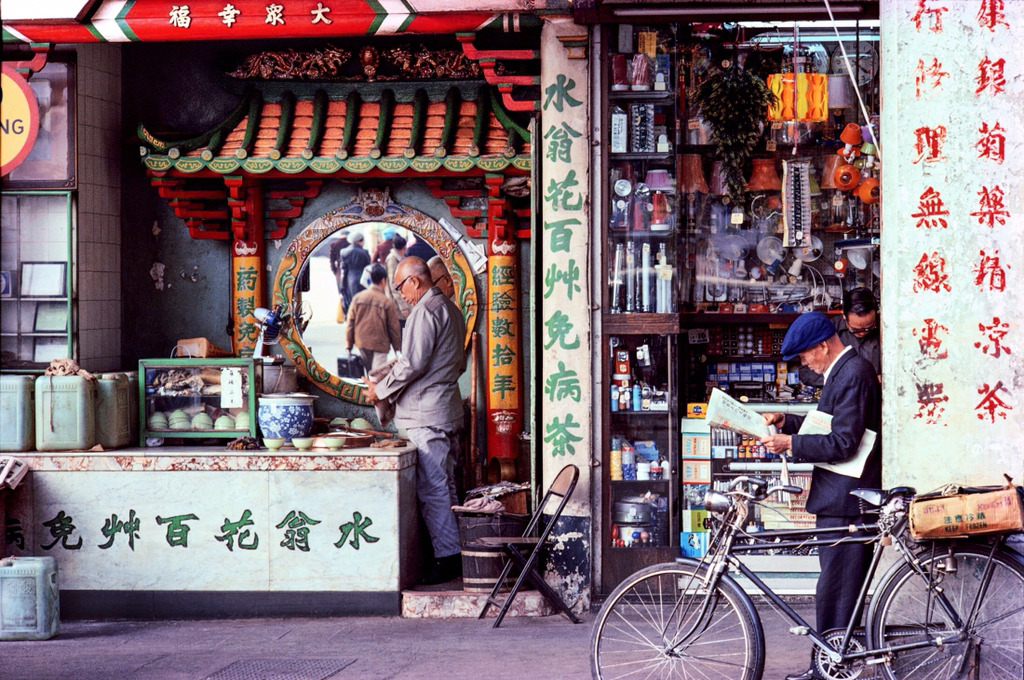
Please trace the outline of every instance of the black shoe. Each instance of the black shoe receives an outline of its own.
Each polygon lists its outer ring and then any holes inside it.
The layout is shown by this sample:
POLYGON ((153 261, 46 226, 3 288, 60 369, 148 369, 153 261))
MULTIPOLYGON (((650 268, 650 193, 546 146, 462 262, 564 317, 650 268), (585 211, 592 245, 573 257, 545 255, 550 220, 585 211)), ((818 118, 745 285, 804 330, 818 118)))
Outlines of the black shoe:
POLYGON ((460 577, 462 574, 462 557, 460 552, 456 554, 440 558, 436 560, 427 576, 420 580, 420 585, 434 585, 448 582, 460 577))
POLYGON ((799 673, 790 674, 786 676, 786 680, 821 680, 821 676, 817 674, 816 670, 813 667, 799 673))

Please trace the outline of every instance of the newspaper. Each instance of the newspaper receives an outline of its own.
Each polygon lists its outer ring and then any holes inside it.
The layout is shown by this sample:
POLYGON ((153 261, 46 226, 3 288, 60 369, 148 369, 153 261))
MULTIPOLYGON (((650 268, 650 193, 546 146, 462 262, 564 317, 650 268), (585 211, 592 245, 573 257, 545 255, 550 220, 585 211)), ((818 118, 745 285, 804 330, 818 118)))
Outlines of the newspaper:
POLYGON ((759 439, 769 436, 770 431, 762 415, 739 402, 718 388, 714 388, 709 399, 706 419, 710 426, 732 430, 759 439))
MULTIPOLYGON (((841 475, 859 478, 863 472, 868 457, 873 449, 877 436, 876 432, 866 428, 856 453, 852 458, 836 463, 815 462, 814 465, 841 475)), ((815 409, 808 412, 797 434, 827 435, 831 433, 832 429, 831 425, 833 416, 819 411, 815 409)))

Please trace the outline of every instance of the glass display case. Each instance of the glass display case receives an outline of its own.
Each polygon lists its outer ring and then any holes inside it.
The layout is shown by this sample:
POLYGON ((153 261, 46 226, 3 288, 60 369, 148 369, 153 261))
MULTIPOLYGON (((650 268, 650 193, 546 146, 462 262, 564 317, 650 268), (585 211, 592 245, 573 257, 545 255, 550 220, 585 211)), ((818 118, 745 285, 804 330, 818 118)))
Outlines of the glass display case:
POLYGON ((644 566, 673 559, 678 553, 678 432, 679 422, 677 366, 679 239, 682 227, 679 210, 677 161, 679 93, 675 26, 628 27, 611 32, 615 38, 607 60, 606 115, 603 176, 608 180, 603 194, 608 197, 602 215, 607 283, 603 298, 602 326, 606 340, 602 365, 608 390, 604 403, 602 460, 604 469, 602 533, 602 589, 606 592, 627 575, 644 566))
POLYGON ((257 395, 261 392, 261 365, 250 359, 144 359, 139 361, 140 419, 140 445, 145 446, 146 438, 235 438, 241 436, 256 436, 257 395))
MULTIPOLYGON (((772 476, 780 466, 752 443, 688 422, 683 410, 699 412, 715 386, 755 406, 780 410, 805 407, 816 401, 818 389, 801 381, 798 366, 784 361, 779 350, 787 328, 799 314, 814 310, 840 316, 845 292, 862 286, 879 293, 879 161, 874 142, 878 135, 878 28, 857 26, 838 33, 823 24, 801 22, 782 31, 770 24, 617 24, 604 27, 601 185, 603 245, 603 367, 610 391, 603 407, 601 592, 609 592, 625 575, 655 560, 700 553, 706 531, 702 492, 746 470, 772 476), (630 461, 649 462, 644 455, 664 461, 661 480, 625 478, 630 461), (662 545, 656 513, 667 503, 669 535, 662 545), (666 412, 645 408, 645 393, 661 404, 663 389, 666 412), (863 106, 858 105, 849 73, 855 73, 863 106), (845 40, 849 63, 838 47, 845 40)), ((754 522, 762 526, 808 521, 797 502, 754 522)), ((808 471, 797 471, 797 483, 809 482, 808 471)))

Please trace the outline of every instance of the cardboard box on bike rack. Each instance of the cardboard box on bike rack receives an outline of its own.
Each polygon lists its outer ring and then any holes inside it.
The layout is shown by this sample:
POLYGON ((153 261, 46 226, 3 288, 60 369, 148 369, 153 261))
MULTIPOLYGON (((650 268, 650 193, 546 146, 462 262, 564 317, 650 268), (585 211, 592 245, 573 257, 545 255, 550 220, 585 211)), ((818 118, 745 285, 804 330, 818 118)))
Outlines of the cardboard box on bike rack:
POLYGON ((962 538, 968 535, 1021 531, 1024 526, 1024 509, 1020 493, 1016 487, 973 493, 959 493, 952 495, 932 497, 919 497, 910 504, 910 527, 912 536, 916 539, 962 538))

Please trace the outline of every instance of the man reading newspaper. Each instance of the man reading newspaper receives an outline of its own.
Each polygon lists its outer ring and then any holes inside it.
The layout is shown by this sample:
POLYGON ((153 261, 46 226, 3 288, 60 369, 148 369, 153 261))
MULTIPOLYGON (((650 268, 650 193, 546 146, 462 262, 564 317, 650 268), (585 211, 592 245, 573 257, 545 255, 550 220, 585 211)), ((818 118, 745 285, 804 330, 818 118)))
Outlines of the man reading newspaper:
MULTIPOLYGON (((841 342, 834 326, 824 314, 813 312, 799 316, 787 332, 782 347, 784 359, 800 358, 801 364, 825 376, 817 411, 831 416, 830 426, 811 429, 817 434, 799 433, 805 417, 778 413, 763 413, 764 424, 777 426, 781 433, 764 436, 761 441, 774 454, 788 453, 791 461, 816 463, 806 507, 808 511, 815 514, 817 528, 840 527, 866 521, 860 514, 857 499, 849 494, 855 488, 879 488, 881 481, 881 454, 877 436, 860 462, 842 468, 823 465, 850 462, 856 459, 867 430, 879 431, 881 416, 881 391, 874 367, 841 342)), ((851 543, 819 547, 820 575, 816 591, 816 626, 820 631, 846 627, 856 603, 859 588, 864 579, 870 555, 865 545, 851 543)), ((787 676, 787 680, 811 680, 819 677, 812 666, 809 670, 787 676)))

